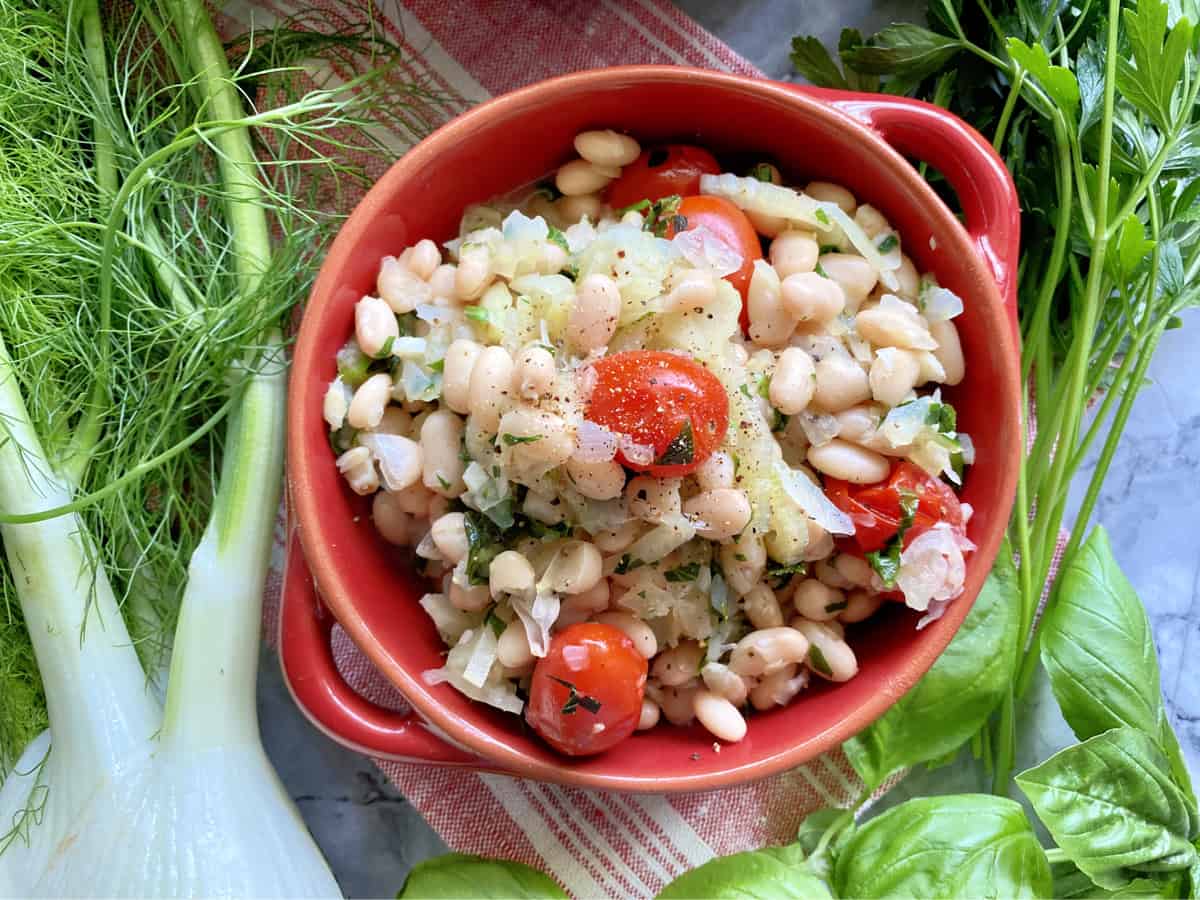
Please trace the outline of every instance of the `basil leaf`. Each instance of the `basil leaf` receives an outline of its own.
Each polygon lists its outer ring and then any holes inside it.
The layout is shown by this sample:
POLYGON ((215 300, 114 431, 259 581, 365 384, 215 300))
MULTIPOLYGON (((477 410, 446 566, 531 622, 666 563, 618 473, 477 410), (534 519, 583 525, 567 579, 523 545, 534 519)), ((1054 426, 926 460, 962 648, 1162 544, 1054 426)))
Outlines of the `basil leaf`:
POLYGON ((468 553, 466 565, 466 572, 471 585, 487 584, 490 565, 492 561, 503 549, 501 534, 493 522, 484 515, 468 509, 464 514, 464 524, 468 542, 468 553))
POLYGON ((835 836, 822 850, 820 854, 815 855, 822 838, 831 826, 843 819, 848 811, 839 809, 827 808, 818 810, 808 815, 799 826, 796 844, 805 854, 810 869, 817 875, 826 881, 830 880, 833 867, 842 848, 855 832, 855 827, 852 822, 835 836))
POLYGON ((1109 891, 1098 887, 1072 863, 1065 862, 1052 866, 1054 885, 1053 897, 1057 900, 1097 900, 1101 898, 1179 898, 1187 896, 1184 892, 1184 872, 1177 872, 1152 878, 1148 877, 1136 878, 1127 885, 1115 891, 1109 891))
POLYGON ((1187 868, 1195 863, 1196 851, 1191 843, 1200 833, 1200 820, 1195 799, 1172 781, 1169 762, 1152 738, 1130 727, 1115 728, 1058 753, 1045 762, 1016 776, 1016 781, 1055 840, 1068 857, 1099 886, 1111 890, 1125 887, 1141 873, 1187 868))
POLYGON ((991 574, 954 639, 923 678, 877 721, 842 746, 850 762, 867 785, 876 789, 891 774, 900 769, 947 756, 975 734, 1002 699, 1012 677, 1016 654, 1019 601, 1012 558, 1006 543, 1001 550, 991 574))
POLYGON ((664 466, 689 464, 693 461, 695 453, 694 433, 691 419, 685 419, 678 435, 671 441, 660 456, 655 461, 655 465, 664 466))
POLYGON ((445 898, 477 898, 483 900, 490 898, 511 898, 515 900, 540 900, 566 898, 566 893, 548 876, 533 868, 522 863, 491 859, 459 853, 450 853, 418 863, 411 871, 397 896, 398 900, 441 900, 445 898))
POLYGON ((664 576, 667 581, 673 583, 678 583, 695 581, 699 574, 701 567, 701 563, 697 562, 690 562, 664 572, 664 576))
POLYGON ((911 800, 864 824, 844 846, 835 866, 834 887, 838 896, 861 898, 884 897, 1051 897, 1051 867, 1021 806, 1010 799, 981 794, 965 794, 911 800))
POLYGON ((659 900, 694 900, 699 897, 708 900, 753 900, 758 897, 767 900, 824 900, 833 898, 826 886, 805 863, 803 851, 795 845, 740 853, 714 859, 675 879, 658 896, 659 900))
POLYGON ((875 34, 868 44, 844 49, 841 54, 846 65, 859 72, 880 75, 893 75, 912 82, 919 81, 943 69, 964 45, 959 41, 912 24, 893 24, 875 34))

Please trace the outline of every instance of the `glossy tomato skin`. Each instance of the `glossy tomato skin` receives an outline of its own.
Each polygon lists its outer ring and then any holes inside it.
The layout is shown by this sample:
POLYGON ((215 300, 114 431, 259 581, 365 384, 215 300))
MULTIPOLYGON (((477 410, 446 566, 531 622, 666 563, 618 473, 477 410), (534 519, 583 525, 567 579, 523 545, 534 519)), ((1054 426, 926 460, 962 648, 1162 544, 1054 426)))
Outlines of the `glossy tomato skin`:
POLYGON ((629 468, 662 478, 683 476, 695 470, 721 445, 728 427, 729 401, 723 386, 714 374, 693 360, 680 354, 660 351, 631 350, 604 357, 593 364, 595 383, 588 402, 587 418, 617 433, 627 435, 636 443, 654 447, 654 463, 634 463, 618 451, 618 460, 629 468), (692 452, 689 460, 678 453, 690 431, 692 452))
POLYGON ((582 623, 570 626, 553 637, 546 657, 538 661, 534 669, 525 717, 536 732, 556 750, 571 756, 591 755, 605 751, 632 735, 639 721, 649 665, 628 636, 613 626, 596 623, 582 623))
POLYGON ((912 523, 904 537, 905 546, 939 522, 945 522, 964 535, 966 527, 961 504, 951 487, 913 464, 906 461, 896 464, 886 480, 875 485, 859 486, 830 478, 825 478, 825 491, 833 503, 850 516, 856 527, 852 541, 865 553, 882 549, 898 531, 903 514, 901 503, 902 494, 917 495, 918 505, 912 523))
POLYGON ((623 209, 644 200, 655 201, 674 195, 682 196, 698 194, 701 174, 719 174, 721 170, 718 162, 710 152, 697 146, 682 144, 668 144, 645 148, 634 162, 622 168, 620 177, 611 182, 606 190, 606 200, 613 209, 623 209))
POLYGON ((755 260, 763 259, 759 238, 751 222, 739 208, 725 198, 712 196, 686 196, 681 199, 675 214, 668 219, 666 238, 672 238, 680 230, 687 231, 702 225, 739 253, 742 259, 742 267, 725 277, 739 292, 744 301, 739 321, 744 332, 748 330, 748 307, 746 303, 749 283, 753 273, 755 260))

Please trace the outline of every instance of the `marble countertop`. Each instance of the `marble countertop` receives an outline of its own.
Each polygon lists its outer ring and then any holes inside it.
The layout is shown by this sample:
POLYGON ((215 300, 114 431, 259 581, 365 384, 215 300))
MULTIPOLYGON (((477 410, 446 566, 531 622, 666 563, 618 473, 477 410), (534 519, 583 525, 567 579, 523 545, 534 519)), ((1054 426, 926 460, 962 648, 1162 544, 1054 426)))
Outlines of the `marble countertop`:
MULTIPOLYGON (((1200 504, 1200 380, 1195 377, 1192 329, 1200 327, 1200 312, 1184 316, 1185 328, 1166 333, 1108 476, 1093 519, 1108 528, 1118 560, 1148 608, 1160 656, 1165 702, 1193 772, 1200 772, 1200 681, 1186 661, 1200 650, 1200 530, 1192 519, 1200 504)), ((395 896, 412 864, 447 850, 443 842, 366 758, 339 746, 312 728, 295 707, 284 686, 274 654, 264 650, 259 681, 259 707, 266 748, 348 897, 395 896)), ((788 56, 790 35, 815 32, 833 46, 842 25, 853 24, 866 33, 895 19, 915 19, 921 4, 905 0, 845 0, 836 4, 820 0, 677 0, 678 5, 771 77, 793 80, 788 56)), ((1080 477, 1071 501, 1075 509, 1086 485, 1086 470, 1080 477)))

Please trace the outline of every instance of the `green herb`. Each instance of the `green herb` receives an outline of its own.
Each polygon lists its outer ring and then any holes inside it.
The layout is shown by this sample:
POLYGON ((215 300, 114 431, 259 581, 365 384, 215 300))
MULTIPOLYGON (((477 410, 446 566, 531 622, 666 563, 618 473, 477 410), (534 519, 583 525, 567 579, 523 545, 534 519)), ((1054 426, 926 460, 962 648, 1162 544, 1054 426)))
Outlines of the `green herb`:
POLYGON ((493 610, 489 610, 486 618, 485 623, 492 631, 495 636, 499 637, 508 626, 493 610))
POLYGON ((839 253, 841 249, 838 245, 830 244, 822 244, 819 248, 819 254, 822 255, 829 253, 839 253))
POLYGON ((817 262, 814 269, 815 273, 823 277, 828 278, 830 277, 827 272, 819 262, 817 262))
POLYGON ((825 225, 830 225, 831 221, 827 212, 822 207, 816 207, 814 214, 815 218, 821 223, 825 225))
MULTIPOLYGON (((679 195, 671 195, 660 199, 648 205, 648 209, 642 229, 660 237, 664 237, 669 227, 673 227, 677 233, 686 230, 687 225, 686 218, 677 214, 678 207, 682 199, 679 195)), ((639 210, 643 208, 640 204, 634 204, 639 210)))
POLYGON ((544 435, 519 436, 507 433, 505 433, 500 436, 502 441, 506 446, 511 446, 536 442, 542 439, 544 435))
POLYGON ((375 356, 376 360, 390 359, 392 355, 392 350, 396 338, 393 336, 388 336, 378 352, 375 356))
POLYGON ((573 529, 571 525, 565 521, 553 524, 544 523, 536 519, 528 518, 525 522, 524 528, 531 537, 544 540, 562 538, 571 536, 573 529))
POLYGON ((650 199, 643 199, 633 204, 616 210, 614 214, 618 219, 626 213, 631 211, 642 212, 650 210, 652 206, 650 199))
POLYGON ((691 562, 665 571, 664 576, 668 582, 676 583, 696 581, 702 565, 698 562, 691 562))
POLYGON ((429 371, 433 373, 440 374, 444 373, 445 358, 434 361, 428 364, 429 371))
POLYGON ((645 565, 645 561, 635 558, 631 558, 630 554, 623 554, 614 570, 615 574, 625 574, 645 565))
POLYGON ((771 165, 766 163, 759 163, 750 170, 749 176, 761 182, 773 182, 773 169, 771 165))
POLYGON ((439 484, 443 490, 449 491, 452 487, 451 482, 444 478, 439 471, 436 476, 439 484))
POLYGON ((826 676, 832 676, 832 670, 821 649, 816 643, 810 645, 808 656, 809 663, 815 670, 826 676))
POLYGON ((746 555, 740 552, 734 554, 736 561, 743 562, 747 561, 746 555))
POLYGON ((368 377, 368 372, 372 359, 363 352, 354 341, 343 346, 338 352, 336 358, 338 374, 349 387, 356 388, 368 377))
POLYGON ((772 409, 773 416, 771 426, 772 433, 779 433, 786 430, 790 420, 790 416, 784 414, 773 408, 772 409))
POLYGON ((826 613, 831 613, 838 612, 847 608, 848 604, 848 599, 827 604, 824 608, 826 613))
POLYGON ((466 563, 466 574, 471 585, 488 584, 488 574, 492 560, 504 549, 501 532, 495 522, 486 516, 473 510, 467 510, 464 514, 464 524, 468 542, 468 553, 466 563))
POLYGON ((570 247, 564 233, 559 229, 548 223, 548 240, 562 248, 565 252, 570 253, 570 247))
POLYGON ((658 894, 657 900, 695 900, 699 898, 803 898, 807 900, 825 900, 832 897, 828 889, 806 863, 804 851, 792 846, 744 852, 714 859, 679 877, 658 894))
POLYGON ((478 900, 566 900, 567 894, 548 876, 525 864, 458 853, 449 853, 419 862, 410 871, 398 896, 398 900, 461 900, 468 897, 478 900))
POLYGON ((756 385, 756 391, 759 396, 765 399, 769 397, 769 393, 771 378, 770 374, 763 374, 758 378, 756 385))
POLYGON ((769 560, 765 572, 765 577, 774 590, 779 590, 786 586, 794 577, 804 577, 808 571, 808 565, 805 561, 789 565, 782 565, 769 560))
POLYGON ((695 452, 694 435, 691 419, 685 419, 678 435, 670 442, 663 452, 655 461, 655 465, 662 466, 689 465, 693 460, 695 452))
POLYGON ((602 707, 602 702, 591 696, 579 694, 573 683, 552 675, 547 675, 549 679, 568 688, 568 697, 560 711, 564 715, 574 715, 579 707, 593 714, 598 713, 602 707))
POLYGON ((884 239, 877 244, 877 249, 881 254, 885 254, 899 246, 899 240, 894 233, 889 233, 884 239))
POLYGON ((407 312, 409 313, 397 314, 396 319, 400 336, 415 336, 418 320, 415 312, 407 312))
POLYGON ((483 323, 490 323, 492 320, 491 314, 489 310, 480 306, 467 306, 464 310, 465 317, 472 321, 483 323))
POLYGON ((869 552, 865 554, 867 560, 887 588, 894 588, 901 563, 900 559, 903 548, 903 538, 912 526, 919 504, 919 497, 912 492, 901 490, 899 500, 902 514, 897 532, 881 550, 869 552))

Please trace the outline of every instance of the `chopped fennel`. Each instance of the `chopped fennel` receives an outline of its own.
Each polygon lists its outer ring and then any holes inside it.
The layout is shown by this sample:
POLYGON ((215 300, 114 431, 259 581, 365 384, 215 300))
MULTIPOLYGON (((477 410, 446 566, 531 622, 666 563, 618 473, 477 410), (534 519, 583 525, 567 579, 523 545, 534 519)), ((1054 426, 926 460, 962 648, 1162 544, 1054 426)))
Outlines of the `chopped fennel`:
POLYGON ((934 527, 918 536, 902 551, 896 583, 903 593, 906 605, 916 610, 928 611, 934 603, 946 603, 962 594, 966 573, 964 551, 974 550, 974 544, 967 539, 956 534, 949 524, 940 521, 934 527))

